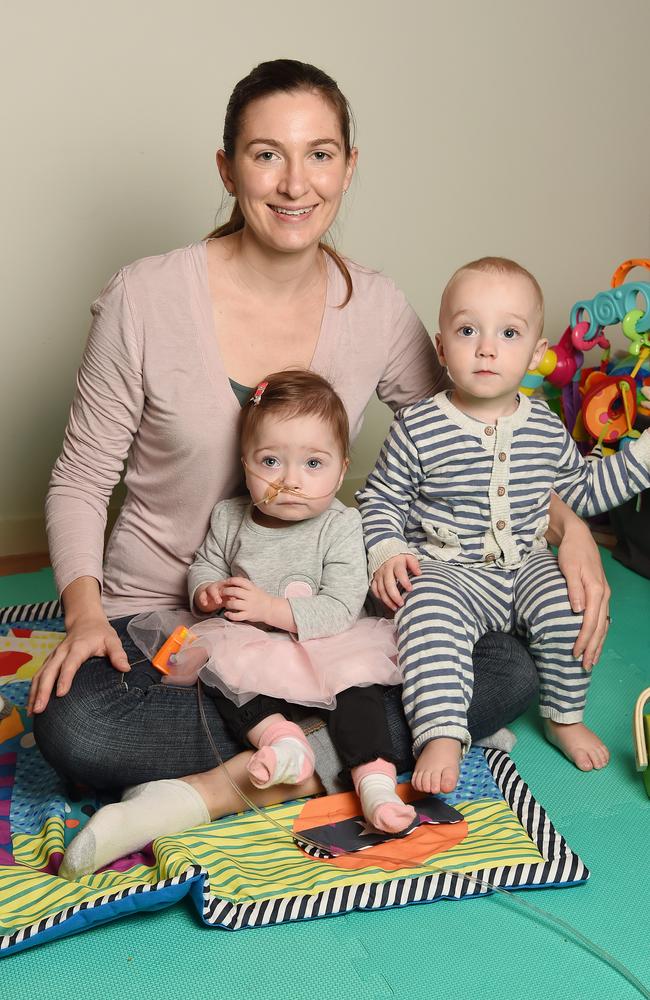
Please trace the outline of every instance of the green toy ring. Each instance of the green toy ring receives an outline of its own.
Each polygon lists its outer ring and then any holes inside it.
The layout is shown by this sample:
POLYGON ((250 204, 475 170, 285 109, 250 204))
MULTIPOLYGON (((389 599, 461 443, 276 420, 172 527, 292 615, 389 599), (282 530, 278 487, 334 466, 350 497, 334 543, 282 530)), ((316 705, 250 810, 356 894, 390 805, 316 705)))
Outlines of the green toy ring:
POLYGON ((623 334, 631 341, 630 354, 634 356, 638 355, 642 347, 650 347, 650 339, 647 334, 640 333, 637 329, 637 324, 645 315, 645 311, 640 309, 633 309, 626 314, 621 323, 623 334))

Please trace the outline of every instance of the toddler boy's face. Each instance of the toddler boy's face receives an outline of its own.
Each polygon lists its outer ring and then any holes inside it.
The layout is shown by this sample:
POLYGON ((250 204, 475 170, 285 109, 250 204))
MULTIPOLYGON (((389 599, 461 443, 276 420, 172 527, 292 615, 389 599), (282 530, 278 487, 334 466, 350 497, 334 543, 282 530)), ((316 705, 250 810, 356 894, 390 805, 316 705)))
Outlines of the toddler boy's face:
POLYGON ((506 400, 516 392, 527 369, 536 367, 547 348, 547 341, 540 339, 542 312, 535 290, 529 279, 522 275, 467 270, 460 272, 446 291, 440 313, 440 331, 436 337, 436 345, 441 363, 446 366, 456 388, 466 399, 485 400, 506 400))

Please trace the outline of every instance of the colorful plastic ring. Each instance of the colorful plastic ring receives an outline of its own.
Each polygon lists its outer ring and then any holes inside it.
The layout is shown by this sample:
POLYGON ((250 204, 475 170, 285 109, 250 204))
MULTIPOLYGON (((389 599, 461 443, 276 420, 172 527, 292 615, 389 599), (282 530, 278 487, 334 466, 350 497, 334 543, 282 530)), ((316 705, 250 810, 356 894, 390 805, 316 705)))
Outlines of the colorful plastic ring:
POLYGON ((611 280, 611 287, 615 288, 622 284, 630 270, 636 267, 643 267, 650 270, 650 259, 631 259, 620 264, 614 273, 611 280))

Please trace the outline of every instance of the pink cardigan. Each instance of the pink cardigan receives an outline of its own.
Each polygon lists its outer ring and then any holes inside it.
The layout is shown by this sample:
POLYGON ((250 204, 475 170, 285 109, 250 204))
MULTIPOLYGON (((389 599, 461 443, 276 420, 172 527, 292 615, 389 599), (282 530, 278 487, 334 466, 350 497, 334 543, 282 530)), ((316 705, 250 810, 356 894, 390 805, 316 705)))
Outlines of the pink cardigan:
MULTIPOLYGON (((61 456, 55 462, 46 503, 46 518, 51 557, 59 592, 79 576, 94 576, 101 584, 104 609, 112 617, 158 607, 179 607, 187 604, 186 571, 206 532, 214 503, 242 492, 236 431, 239 408, 217 347, 207 276, 206 243, 200 242, 163 255, 139 260, 117 272, 92 306, 93 323, 79 373, 61 456), (126 459, 127 495, 102 561, 107 506, 126 459)), ((393 409, 437 392, 444 377, 423 325, 390 278, 350 263, 355 291, 347 307, 338 309, 346 290, 337 267, 328 259, 327 303, 311 368, 331 380, 347 407, 353 440, 360 430, 366 405, 374 392, 393 409)))

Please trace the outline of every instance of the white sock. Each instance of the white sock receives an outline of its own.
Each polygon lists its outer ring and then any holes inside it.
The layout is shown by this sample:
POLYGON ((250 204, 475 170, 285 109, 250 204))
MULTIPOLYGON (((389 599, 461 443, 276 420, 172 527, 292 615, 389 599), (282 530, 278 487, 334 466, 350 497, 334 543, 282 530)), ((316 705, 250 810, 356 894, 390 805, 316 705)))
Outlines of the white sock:
POLYGON ((121 802, 108 804, 96 812, 86 825, 67 847, 58 875, 71 881, 93 872, 118 858, 126 856, 142 848, 156 837, 178 833, 210 821, 208 810, 199 793, 187 782, 177 779, 170 779, 150 782, 135 786, 126 791, 121 802))
POLYGON ((494 733, 473 742, 475 746, 498 749, 509 753, 514 747, 516 743, 516 737, 514 733, 506 727, 502 727, 494 733))

